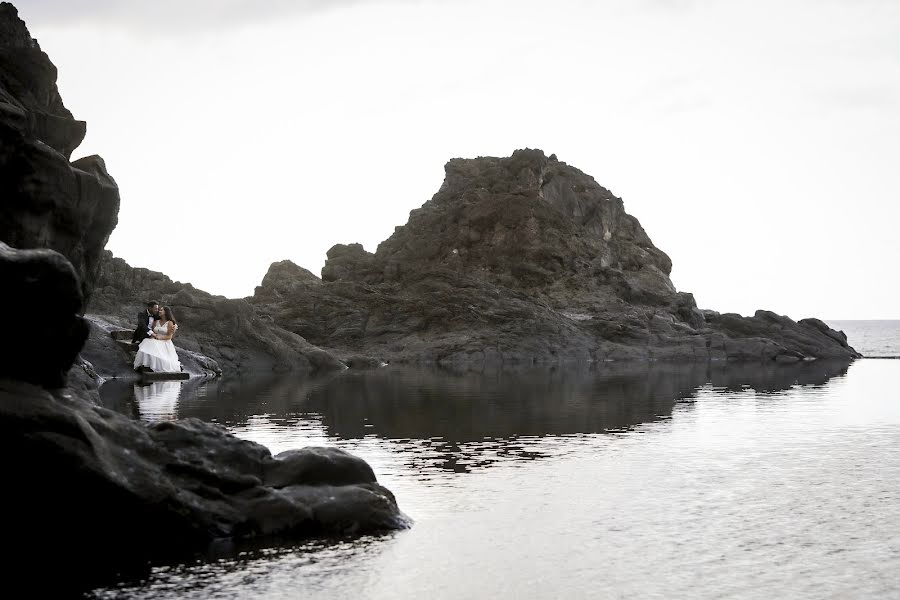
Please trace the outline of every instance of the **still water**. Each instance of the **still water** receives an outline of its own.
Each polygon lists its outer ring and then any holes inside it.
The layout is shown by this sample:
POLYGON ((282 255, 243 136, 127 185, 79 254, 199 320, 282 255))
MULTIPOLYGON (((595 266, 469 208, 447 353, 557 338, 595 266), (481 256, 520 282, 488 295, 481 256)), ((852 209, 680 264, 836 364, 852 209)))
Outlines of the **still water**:
POLYGON ((149 579, 93 592, 101 598, 886 598, 900 595, 900 360, 860 360, 848 367, 823 363, 790 367, 643 366, 489 372, 457 372, 387 368, 312 379, 281 378, 172 383, 104 388, 105 402, 144 420, 196 417, 221 423, 239 436, 268 445, 273 453, 310 444, 335 445, 364 457, 416 523, 412 530, 358 539, 319 540, 285 548, 253 550, 185 565, 155 567, 149 579))
POLYGON ((829 326, 839 331, 843 331, 847 334, 849 343, 859 352, 868 357, 900 357, 900 320, 873 320, 859 321, 828 321, 829 326))

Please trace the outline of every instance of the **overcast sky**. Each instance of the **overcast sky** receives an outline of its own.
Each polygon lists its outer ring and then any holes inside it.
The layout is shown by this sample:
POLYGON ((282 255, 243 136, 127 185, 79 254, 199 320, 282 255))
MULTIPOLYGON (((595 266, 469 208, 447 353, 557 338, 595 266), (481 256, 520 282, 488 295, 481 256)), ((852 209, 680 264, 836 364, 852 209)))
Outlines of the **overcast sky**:
POLYGON ((101 154, 122 192, 119 223, 107 247, 134 266, 147 267, 211 292, 236 297, 251 295, 271 262, 288 258, 318 274, 332 244, 360 242, 370 251, 439 189, 445 161, 453 157, 506 156, 519 147, 539 148, 586 172, 625 201, 626 210, 638 218, 656 245, 671 255, 676 288, 694 293, 700 307, 749 314, 761 307, 797 318, 899 318, 900 130, 900 2, 892 0, 796 0, 446 1, 18 0, 19 13, 60 71, 59 87, 67 107, 88 123, 88 137, 75 155, 101 154))

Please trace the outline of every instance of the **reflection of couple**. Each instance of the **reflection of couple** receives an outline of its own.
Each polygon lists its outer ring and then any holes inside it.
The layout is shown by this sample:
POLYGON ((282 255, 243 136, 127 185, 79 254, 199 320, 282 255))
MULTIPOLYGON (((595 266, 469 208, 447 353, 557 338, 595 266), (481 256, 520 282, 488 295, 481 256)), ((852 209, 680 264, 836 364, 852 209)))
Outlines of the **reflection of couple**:
POLYGON ((138 315, 138 325, 133 334, 132 343, 140 343, 134 362, 134 369, 158 372, 181 372, 181 367, 172 339, 178 327, 170 307, 160 307, 158 302, 152 301, 147 304, 147 309, 138 315))
POLYGON ((181 381, 157 381, 147 385, 134 384, 133 388, 141 419, 146 421, 175 420, 177 416, 177 410, 182 383, 181 381))

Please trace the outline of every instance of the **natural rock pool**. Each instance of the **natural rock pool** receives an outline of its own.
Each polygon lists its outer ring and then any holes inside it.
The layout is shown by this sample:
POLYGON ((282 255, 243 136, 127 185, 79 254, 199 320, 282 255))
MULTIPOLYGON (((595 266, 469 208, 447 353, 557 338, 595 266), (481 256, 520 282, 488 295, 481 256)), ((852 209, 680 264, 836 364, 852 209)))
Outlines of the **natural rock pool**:
POLYGON ((259 378, 105 387, 104 402, 147 420, 193 417, 219 422, 239 436, 267 445, 273 452, 315 444, 341 447, 365 459, 415 522, 413 529, 383 536, 314 541, 278 549, 225 548, 187 564, 155 567, 148 578, 93 592, 98 598, 448 598, 479 597, 514 598, 653 598, 890 597, 900 592, 900 487, 900 404, 897 392, 900 360, 860 360, 848 367, 823 363, 790 367, 651 366, 473 372, 389 368, 333 375, 323 379, 259 378))

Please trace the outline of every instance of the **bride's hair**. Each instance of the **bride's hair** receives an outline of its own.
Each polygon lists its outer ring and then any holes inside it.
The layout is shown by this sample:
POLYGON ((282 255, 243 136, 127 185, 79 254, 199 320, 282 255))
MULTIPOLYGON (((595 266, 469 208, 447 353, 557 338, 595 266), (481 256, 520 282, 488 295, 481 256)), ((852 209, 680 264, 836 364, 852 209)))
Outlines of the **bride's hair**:
POLYGON ((169 306, 164 306, 163 308, 164 316, 166 321, 172 321, 173 325, 177 324, 174 314, 169 306))

